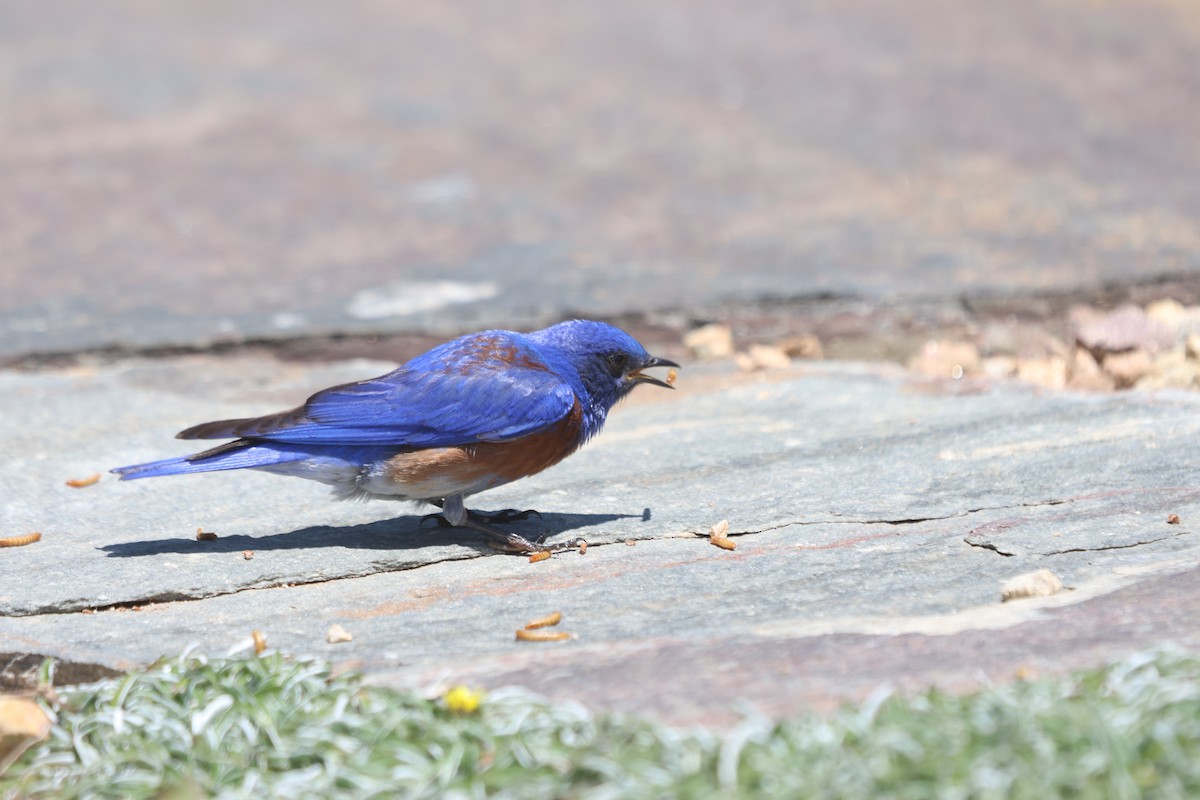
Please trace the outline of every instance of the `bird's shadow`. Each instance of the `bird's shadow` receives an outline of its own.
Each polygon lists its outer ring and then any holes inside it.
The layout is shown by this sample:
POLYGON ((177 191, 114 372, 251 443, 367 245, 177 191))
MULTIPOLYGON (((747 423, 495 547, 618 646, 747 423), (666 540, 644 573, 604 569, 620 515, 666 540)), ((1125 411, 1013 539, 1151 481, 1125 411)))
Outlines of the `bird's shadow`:
MULTIPOLYGON (((292 550, 337 547, 373 550, 411 550, 457 544, 493 552, 486 544, 484 535, 469 529, 444 527, 431 522, 421 525, 419 516, 407 515, 353 526, 315 526, 263 536, 219 535, 215 540, 199 541, 194 538, 169 538, 109 544, 97 548, 113 559, 168 554, 223 553, 246 551, 292 550)), ((534 540, 543 537, 551 544, 556 536, 567 531, 627 518, 649 519, 648 509, 641 514, 573 514, 549 512, 524 521, 503 523, 502 528, 534 540)))

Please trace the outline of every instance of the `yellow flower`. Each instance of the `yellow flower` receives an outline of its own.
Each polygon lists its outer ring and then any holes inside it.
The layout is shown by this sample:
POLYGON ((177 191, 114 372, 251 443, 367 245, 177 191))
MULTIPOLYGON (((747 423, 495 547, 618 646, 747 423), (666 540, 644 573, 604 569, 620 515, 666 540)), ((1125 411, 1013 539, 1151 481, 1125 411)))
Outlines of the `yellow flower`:
POLYGON ((481 690, 474 690, 462 685, 451 688, 443 696, 443 700, 450 711, 457 713, 472 713, 478 710, 485 693, 481 690))

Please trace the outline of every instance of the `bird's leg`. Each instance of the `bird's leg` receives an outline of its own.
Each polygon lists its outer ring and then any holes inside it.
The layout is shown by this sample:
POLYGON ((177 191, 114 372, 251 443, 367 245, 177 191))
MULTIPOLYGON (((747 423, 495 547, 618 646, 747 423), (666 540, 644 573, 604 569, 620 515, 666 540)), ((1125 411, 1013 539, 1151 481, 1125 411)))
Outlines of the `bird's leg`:
MULTIPOLYGON (((424 525, 425 522, 431 520, 441 527, 445 528, 454 527, 443 514, 437 513, 422 515, 419 525, 424 525)), ((430 503, 440 508, 444 507, 443 501, 439 500, 429 500, 430 503)))
POLYGON ((517 534, 509 533, 496 528, 483 519, 477 518, 464 508, 462 495, 456 494, 444 499, 442 505, 444 517, 449 524, 456 527, 465 527, 480 531, 506 549, 515 552, 536 552, 542 548, 517 534))

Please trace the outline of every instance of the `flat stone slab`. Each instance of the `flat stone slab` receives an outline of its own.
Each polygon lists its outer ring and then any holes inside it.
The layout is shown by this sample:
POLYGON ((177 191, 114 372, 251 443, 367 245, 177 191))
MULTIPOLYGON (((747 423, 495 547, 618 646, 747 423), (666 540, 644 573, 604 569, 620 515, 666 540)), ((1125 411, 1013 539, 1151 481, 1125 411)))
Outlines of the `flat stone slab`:
POLYGON ((750 12, 734 3, 526 1, 518 12, 484 0, 335 4, 262 0, 251 13, 213 13, 211 0, 179 0, 149 13, 138 0, 87 2, 7 3, 0 21, 0 255, 0 360, 29 353, 104 347, 136 348, 324 332, 437 331, 538 324, 583 309, 590 317, 665 308, 694 309, 731 299, 843 293, 879 298, 1090 286, 1200 271, 1200 69, 1200 8, 1195 3, 1134 0, 940 0, 902 7, 888 0, 805 3, 763 0, 750 12))
POLYGON ((1192 603, 1200 560, 1200 492, 1188 454, 1200 428, 1200 398, 1187 394, 1105 396, 1042 393, 1022 386, 919 380, 898 369, 822 362, 770 373, 740 374, 719 365, 686 368, 674 393, 639 390, 589 447, 550 471, 475 498, 478 509, 538 508, 543 516, 511 526, 525 535, 584 536, 592 546, 539 563, 491 552, 469 533, 419 525, 419 510, 389 502, 334 503, 321 485, 255 473, 222 473, 70 488, 63 481, 122 464, 189 451, 170 435, 195 421, 276 411, 329 384, 377 374, 389 365, 362 361, 302 368, 265 359, 194 357, 52 372, 0 374, 1 534, 44 533, 41 543, 0 552, 0 653, 36 653, 120 669, 195 645, 213 654, 239 647, 255 629, 284 652, 322 656, 363 668, 378 682, 424 687, 462 680, 489 686, 518 682, 603 707, 644 711, 674 722, 727 723, 746 702, 774 715, 863 695, 882 682, 904 687, 1008 677, 1020 666, 1051 670, 1097 661, 1166 639, 1198 642, 1199 616, 1165 614, 1162 599, 1192 603), (1044 566, 1058 574, 1068 589, 1050 598, 999 603, 1002 581, 1044 566), (575 639, 553 644, 515 642, 514 629, 555 609, 575 639), (737 550, 718 550, 702 536, 720 519, 728 519, 737 550), (335 622, 354 634, 353 642, 328 645, 324 633, 335 622), (216 542, 195 541, 196 527, 218 533, 216 542))

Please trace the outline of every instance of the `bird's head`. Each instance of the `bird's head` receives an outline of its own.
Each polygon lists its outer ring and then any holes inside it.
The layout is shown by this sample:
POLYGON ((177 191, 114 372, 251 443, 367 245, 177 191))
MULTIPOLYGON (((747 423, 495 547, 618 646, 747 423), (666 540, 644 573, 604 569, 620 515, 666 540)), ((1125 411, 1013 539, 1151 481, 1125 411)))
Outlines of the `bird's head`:
POLYGON ((576 371, 592 403, 605 411, 642 383, 671 388, 670 384, 642 371, 654 367, 679 367, 675 362, 650 355, 637 341, 623 331, 608 324, 593 321, 575 320, 558 324, 529 335, 530 338, 561 353, 576 371))

